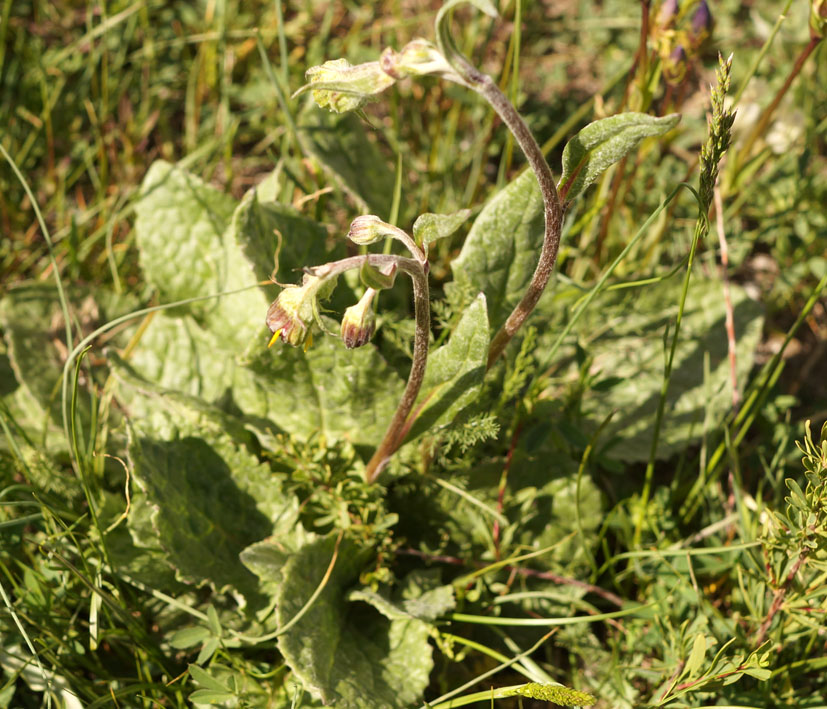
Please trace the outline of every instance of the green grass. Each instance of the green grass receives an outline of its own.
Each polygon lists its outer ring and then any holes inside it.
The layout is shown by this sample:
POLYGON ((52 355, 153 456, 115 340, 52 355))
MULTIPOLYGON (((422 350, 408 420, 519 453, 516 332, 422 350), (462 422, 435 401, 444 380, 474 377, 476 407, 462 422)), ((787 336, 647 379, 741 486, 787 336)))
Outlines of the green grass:
MULTIPOLYGON (((343 607, 337 671, 372 638, 395 627, 411 673, 434 657, 424 700, 447 707, 453 692, 491 706, 483 691, 500 687, 494 706, 542 706, 508 693, 520 681, 558 682, 594 694, 599 706, 827 707, 824 659, 825 523, 793 539, 797 509, 823 510, 818 485, 805 477, 796 443, 827 421, 827 81, 823 41, 808 56, 807 4, 714 2, 715 30, 690 56, 685 81, 668 88, 659 73, 630 75, 640 43, 641 6, 633 2, 499 3, 500 20, 461 8, 457 44, 500 83, 538 138, 557 177, 565 142, 589 121, 625 110, 684 116, 674 135, 649 142, 609 169, 569 210, 555 279, 529 323, 458 422, 401 450, 382 486, 365 486, 360 472, 372 451, 369 432, 346 428, 361 408, 383 410, 383 392, 405 379, 412 334, 410 294, 399 286, 381 295, 377 347, 339 355, 336 367, 382 372, 360 400, 312 435, 299 435, 283 412, 300 407, 300 353, 252 348, 242 373, 284 361, 296 378, 272 379, 279 419, 253 414, 209 355, 216 343, 233 349, 247 314, 219 310, 252 292, 219 295, 201 267, 224 261, 209 251, 177 265, 174 297, 147 274, 140 188, 153 161, 167 160, 197 176, 224 219, 251 188, 269 179, 274 200, 323 225, 313 258, 340 252, 351 219, 370 210, 408 230, 418 214, 479 208, 524 168, 523 157, 491 110, 471 92, 433 78, 403 82, 366 107, 370 128, 355 119, 336 131, 312 133, 330 117, 290 95, 304 83, 304 70, 328 59, 375 60, 384 47, 431 35, 438 4, 327 2, 51 2, 4 0, 0 10, 0 484, 0 707, 79 706, 316 706, 301 686, 295 630, 343 607), (737 343, 739 403, 730 388, 716 212, 689 274, 686 265, 699 208, 683 181, 695 188, 718 52, 734 54, 732 91, 738 116, 719 180, 737 343), (188 545, 175 519, 196 527, 200 510, 241 550, 274 535, 279 568, 231 552, 197 578, 212 549, 188 545), (662 375, 685 278, 690 285, 672 377, 662 375), (403 621, 371 594, 427 605, 424 617, 403 621), (664 380, 677 399, 666 400, 659 437, 651 436, 664 380), (241 507, 227 491, 228 468, 243 478, 241 507), (809 543, 815 546, 790 582, 785 575, 809 543), (188 351, 162 339, 186 327, 188 351), (177 505, 172 523, 154 512, 166 499, 177 505), (291 525, 281 527, 260 510, 280 510, 291 525), (94 331, 89 350, 71 351, 94 331), (789 76, 790 88, 767 113, 789 76), (797 480, 803 503, 784 479, 797 480)), ((447 289, 466 229, 431 249, 434 340, 449 344, 462 310, 475 295, 447 289)), ((278 279, 296 282, 301 262, 288 245, 278 279)), ((368 692, 382 683, 363 673, 351 678, 368 692)), ((159 242, 188 233, 161 223, 159 242)), ((260 281, 273 267, 270 253, 255 274, 260 281)), ((686 29, 694 6, 687 1, 678 26, 686 29)), ((350 303, 340 294, 329 305, 339 313, 350 303)))

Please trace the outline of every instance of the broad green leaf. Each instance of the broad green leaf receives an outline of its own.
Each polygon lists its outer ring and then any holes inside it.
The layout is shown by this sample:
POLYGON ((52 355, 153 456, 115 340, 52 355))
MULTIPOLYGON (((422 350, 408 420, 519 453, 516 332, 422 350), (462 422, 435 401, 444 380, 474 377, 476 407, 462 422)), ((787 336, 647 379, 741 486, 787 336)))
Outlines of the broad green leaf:
POLYGON ((520 300, 536 268, 544 234, 544 220, 542 199, 536 178, 531 171, 526 171, 497 194, 485 207, 473 223, 459 256, 451 263, 455 282, 447 286, 448 296, 455 301, 459 293, 470 291, 485 293, 489 306, 488 315, 492 331, 497 331, 520 300))
MULTIPOLYGON (((345 539, 341 544, 333 571, 320 594, 299 621, 278 639, 278 647, 287 664, 301 680, 307 690, 327 703, 343 709, 403 708, 415 705, 427 685, 432 663, 432 650, 428 643, 429 624, 410 618, 389 620, 364 603, 348 603, 345 599, 347 589, 356 582, 368 555, 345 539)), ((276 600, 278 624, 281 628, 293 619, 314 593, 325 575, 334 553, 335 539, 328 537, 305 546, 286 563, 283 570, 284 580, 276 600)))
POLYGON ((235 695, 228 690, 222 690, 200 689, 191 693, 188 698, 194 705, 205 705, 224 704, 229 701, 235 699, 235 695))
POLYGON ((342 190, 354 200, 360 210, 388 218, 391 206, 395 181, 393 172, 374 142, 368 139, 366 124, 353 113, 337 114, 318 109, 311 101, 306 104, 299 117, 299 140, 304 150, 318 160, 326 172, 342 190))
POLYGON ((150 168, 142 184, 140 198, 135 207, 136 215, 135 231, 140 263, 148 282, 158 290, 163 301, 168 302, 225 290, 225 251, 223 237, 237 203, 231 196, 208 185, 199 178, 176 166, 164 161, 156 161, 150 168))
POLYGON ((236 588, 251 600, 257 596, 257 580, 239 561, 239 554, 247 546, 266 537, 286 524, 285 519, 297 520, 297 507, 293 498, 282 491, 280 480, 251 454, 221 433, 180 425, 177 435, 166 440, 133 430, 130 434, 129 453, 136 479, 153 509, 152 520, 160 544, 166 552, 168 560, 183 581, 198 584, 209 582, 215 589, 236 588))
POLYGON ((200 324, 220 336, 223 349, 238 354, 257 336, 266 337, 263 321, 270 298, 256 285, 270 278, 278 243, 274 228, 281 234, 280 267, 279 275, 287 281, 293 278, 293 269, 312 263, 324 253, 325 233, 322 228, 283 205, 260 203, 257 189, 250 190, 240 204, 183 170, 164 162, 155 162, 142 185, 142 196, 136 207, 136 239, 147 280, 158 289, 165 301, 248 289, 221 296, 214 300, 188 305, 185 311, 196 315, 200 324))
POLYGON ((205 688, 219 692, 229 692, 230 688, 213 677, 205 670, 197 665, 189 664, 189 670, 191 677, 205 688))
POLYGON ((470 214, 470 209, 465 209, 458 212, 446 215, 440 214, 426 213, 419 216, 413 224, 413 237, 416 243, 424 248, 426 253, 430 244, 439 239, 449 237, 457 231, 467 219, 470 214))
POLYGON ((399 596, 408 612, 415 617, 425 621, 432 622, 449 611, 454 609, 456 602, 453 585, 443 585, 441 581, 441 573, 438 569, 428 568, 420 568, 409 573, 402 581, 399 596))
MULTIPOLYGON (((580 329, 593 361, 590 369, 593 380, 610 379, 613 385, 605 389, 592 388, 583 395, 582 406, 589 430, 594 430, 610 410, 618 411, 601 436, 604 455, 626 461, 648 461, 652 432, 664 371, 664 330, 673 327, 680 295, 681 282, 668 281, 638 290, 615 305, 604 306, 580 329), (588 343, 589 330, 600 332, 607 321, 613 326, 588 343)), ((732 405, 725 319, 726 311, 719 280, 692 279, 681 328, 657 451, 657 458, 665 458, 700 440, 705 430, 717 426, 732 405), (710 377, 705 377, 705 362, 708 358, 710 377)), ((763 323, 762 306, 748 298, 742 288, 731 286, 736 347, 737 379, 742 388, 752 366, 763 323)))
POLYGON ((212 632, 207 628, 203 626, 194 626, 178 630, 169 636, 169 642, 172 647, 176 649, 185 649, 202 643, 212 636, 212 632))
MULTIPOLYGON (((349 351, 335 338, 323 334, 306 352, 278 344, 268 350, 263 343, 243 367, 235 361, 237 352, 225 350, 221 337, 201 328, 190 315, 177 318, 159 314, 148 328, 130 361, 131 368, 140 378, 154 384, 153 389, 167 397, 173 392, 201 399, 208 404, 239 409, 246 424, 257 421, 255 428, 258 435, 272 426, 303 439, 321 433, 329 440, 347 439, 356 444, 372 445, 380 440, 405 385, 372 345, 349 351)), ((136 397, 133 391, 121 388, 117 395, 132 418, 154 418, 158 406, 145 397, 136 397)), ((124 381, 130 378, 127 369, 121 369, 118 376, 124 381)))
POLYGON ((480 294, 466 310, 447 344, 441 347, 429 356, 420 395, 414 408, 416 419, 410 430, 409 441, 426 432, 450 423, 476 399, 482 384, 486 368, 489 334, 485 295, 480 294))
MULTIPOLYGON (((225 348, 225 343, 219 336, 204 328, 190 315, 173 316, 162 312, 157 313, 145 331, 129 362, 138 375, 158 388, 198 397, 209 403, 217 402, 233 384, 236 370, 235 358, 239 352, 225 348)), ((151 415, 153 404, 144 399, 131 401, 131 392, 118 391, 119 396, 130 397, 123 402, 127 407, 127 413, 134 418, 151 415)))
POLYGON ((347 439, 356 444, 375 445, 383 435, 405 385, 371 345, 348 351, 335 337, 323 336, 305 353, 300 349, 278 346, 257 353, 249 365, 250 378, 234 391, 235 401, 245 413, 269 419, 285 431, 305 439, 319 433, 329 440, 347 439))
POLYGON ((565 195, 565 200, 570 202, 601 175, 607 168, 634 150, 644 138, 663 135, 676 126, 680 119, 679 114, 657 117, 640 113, 628 112, 595 121, 585 127, 565 145, 563 154, 562 167, 562 174, 558 187, 565 195))

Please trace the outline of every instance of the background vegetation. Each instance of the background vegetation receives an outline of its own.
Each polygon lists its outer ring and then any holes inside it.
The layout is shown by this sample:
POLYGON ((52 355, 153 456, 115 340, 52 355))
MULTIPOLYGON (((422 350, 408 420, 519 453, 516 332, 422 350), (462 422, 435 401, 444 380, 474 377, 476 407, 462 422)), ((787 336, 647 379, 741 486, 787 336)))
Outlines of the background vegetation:
MULTIPOLYGON (((469 91, 433 79, 402 83, 366 109, 370 126, 289 99, 309 67, 335 57, 367 62, 417 36, 431 37, 438 2, 74 2, 5 0, 0 7, 0 330, 0 594, 0 706, 292 706, 319 705, 301 686, 328 686, 336 706, 414 706, 463 687, 460 694, 537 679, 587 690, 602 706, 827 706, 824 452, 811 447, 806 467, 796 446, 811 419, 815 447, 827 412, 827 80, 824 43, 811 38, 807 2, 710 2, 714 26, 691 28, 698 5, 687 1, 668 32, 658 30, 659 4, 653 4, 641 53, 642 4, 626 0, 499 3, 500 20, 462 10, 458 43, 514 99, 558 174, 564 142, 590 120, 630 109, 683 116, 679 128, 610 169, 569 211, 556 278, 528 327, 459 418, 404 448, 380 486, 364 486, 359 473, 375 436, 358 418, 363 398, 322 426, 301 412, 300 351, 270 351, 261 331, 237 376, 226 362, 245 351, 248 319, 263 322, 264 313, 202 304, 128 320, 95 338, 86 356, 68 358, 75 344, 99 326, 140 308, 225 290, 208 269, 225 255, 195 238, 203 219, 186 200, 202 199, 222 226, 236 224, 254 186, 259 201, 291 206, 273 218, 288 242, 278 280, 296 282, 295 269, 342 252, 349 222, 369 211, 408 229, 417 214, 479 207, 520 174, 523 158, 489 108, 469 91), (734 136, 719 179, 721 206, 697 255, 662 428, 651 466, 653 420, 663 379, 664 336, 672 330, 698 206, 685 189, 663 208, 576 323, 571 314, 646 221, 684 179, 694 186, 718 52, 733 55, 734 136), (169 204, 148 189, 169 172, 172 162, 191 191, 169 204), (232 494, 202 475, 223 466, 238 474, 232 494), (342 642, 339 655, 307 660, 301 636, 319 648, 342 642), (355 689, 311 676, 327 660, 355 689), (219 550, 193 509, 226 532, 219 550), (361 632, 384 641, 356 662, 361 632), (72 310, 70 323, 62 316, 58 279, 72 310), (318 604, 296 618, 323 578, 318 604), (171 258, 161 249, 166 242, 189 244, 171 258), (687 58, 669 64, 678 43, 687 58)), ((350 353, 322 342, 309 352, 311 376, 375 371, 360 389, 380 423, 407 365, 412 331, 408 292, 401 284, 381 297, 376 348, 350 353)), ((465 228, 430 253, 436 342, 449 342, 476 295, 457 276, 465 228)), ((263 281, 275 265, 266 251, 255 272, 263 281)), ((503 698, 497 706, 535 706, 540 700, 503 698)), ((488 291, 489 318, 504 305, 488 291)))

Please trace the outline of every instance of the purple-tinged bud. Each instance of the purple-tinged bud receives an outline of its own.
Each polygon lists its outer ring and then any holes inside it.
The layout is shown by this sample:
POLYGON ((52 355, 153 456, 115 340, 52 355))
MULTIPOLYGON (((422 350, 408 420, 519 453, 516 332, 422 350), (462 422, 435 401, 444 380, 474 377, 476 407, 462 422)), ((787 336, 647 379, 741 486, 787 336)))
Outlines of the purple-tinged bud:
POLYGON ((384 222, 378 217, 374 215, 362 215, 352 221, 347 237, 352 241, 358 245, 367 245, 375 243, 392 234, 394 227, 384 222))
POLYGON ((346 309, 341 324, 341 335, 346 348, 351 349, 363 346, 371 339, 375 329, 375 315, 372 306, 372 302, 377 291, 369 287, 357 304, 346 309))
POLYGON ((657 25, 663 29, 670 27, 679 11, 679 0, 663 0, 657 15, 657 25))
POLYGON ((425 258, 420 249, 405 231, 383 221, 375 215, 364 215, 356 218, 352 223, 347 236, 350 240, 359 245, 367 245, 375 243, 386 237, 390 237, 402 242, 411 253, 422 262, 425 258))
POLYGON ((687 55, 682 45, 677 45, 670 54, 664 61, 664 77, 669 84, 675 85, 679 84, 684 80, 687 70, 687 55))
POLYGON ((710 35, 712 31, 714 22, 712 15, 706 0, 700 0, 700 1, 692 17, 691 24, 691 38, 693 46, 697 47, 703 43, 710 35))

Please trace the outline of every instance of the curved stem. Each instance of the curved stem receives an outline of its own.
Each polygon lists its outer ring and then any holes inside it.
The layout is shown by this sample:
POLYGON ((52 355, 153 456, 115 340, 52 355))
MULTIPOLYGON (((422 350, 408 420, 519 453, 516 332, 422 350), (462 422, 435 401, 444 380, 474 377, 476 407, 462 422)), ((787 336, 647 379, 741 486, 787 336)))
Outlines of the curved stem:
POLYGON ((404 437, 406 421, 418 396, 424 377, 428 354, 430 330, 430 312, 428 279, 423 266, 418 264, 418 268, 409 270, 401 267, 412 278, 416 327, 414 343, 413 360, 407 384, 395 413, 380 444, 366 467, 365 478, 368 483, 373 483, 384 468, 391 456, 400 446, 404 437))
POLYGON ((509 129, 522 150, 539 183, 544 206, 545 230, 543 244, 538 263, 531 280, 522 298, 492 340, 489 350, 487 368, 494 364, 514 335, 535 307, 549 280, 557 258, 561 234, 563 210, 550 168, 536 140, 520 115, 491 77, 478 70, 463 58, 454 57, 456 65, 465 81, 488 101, 509 129))

